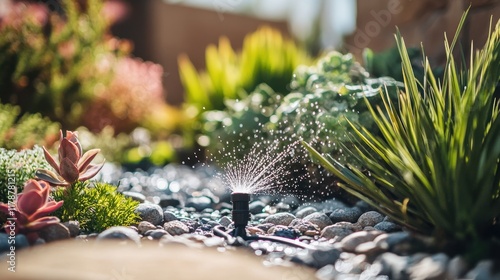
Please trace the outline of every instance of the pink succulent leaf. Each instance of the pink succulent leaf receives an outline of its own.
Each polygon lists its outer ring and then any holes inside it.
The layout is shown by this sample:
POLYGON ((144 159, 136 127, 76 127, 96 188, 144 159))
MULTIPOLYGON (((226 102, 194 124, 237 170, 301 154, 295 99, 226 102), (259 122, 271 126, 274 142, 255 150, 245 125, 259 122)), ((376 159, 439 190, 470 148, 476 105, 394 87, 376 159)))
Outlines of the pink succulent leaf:
POLYGON ((104 162, 98 165, 88 165, 87 169, 80 175, 79 180, 81 181, 85 181, 95 176, 102 168, 104 164, 104 162))
POLYGON ((72 163, 77 164, 78 160, 79 160, 81 155, 77 146, 73 143, 66 139, 63 139, 58 149, 59 153, 60 167, 60 171, 62 171, 61 168, 62 160, 66 158, 70 159, 72 163))
POLYGON ((73 131, 66 131, 66 139, 67 139, 71 142, 77 147, 79 151, 79 155, 82 155, 82 148, 80 143, 78 139, 78 133, 77 131, 71 132, 73 131))
POLYGON ((57 171, 55 172, 59 172, 59 166, 56 161, 52 156, 46 149, 45 147, 42 147, 46 161, 57 171))
POLYGON ((27 181, 24 187, 22 192, 25 193, 33 190, 37 191, 41 191, 49 187, 46 182, 42 181, 38 181, 33 179, 31 179, 27 181))
POLYGON ((49 170, 43 169, 38 169, 35 174, 35 175, 37 179, 45 181, 53 185, 58 185, 62 186, 69 185, 69 183, 64 180, 64 178, 57 174, 49 170))
POLYGON ((60 222, 59 218, 58 218, 54 216, 47 216, 49 217, 44 217, 31 222, 25 225, 26 230, 33 231, 37 231, 44 227, 45 227, 52 224, 56 224, 60 222))
POLYGON ((100 151, 100 149, 94 149, 87 151, 80 159, 78 163, 78 168, 79 172, 83 172, 95 157, 100 151))
POLYGON ((72 160, 68 158, 64 158, 61 163, 60 168, 61 171, 60 174, 64 179, 67 182, 71 184, 78 180, 79 176, 79 172, 76 166, 72 160))
POLYGON ((45 199, 43 196, 43 194, 37 191, 32 190, 26 193, 23 193, 23 195, 19 197, 17 201, 18 211, 23 213, 24 214, 29 217, 36 213, 45 203, 45 199))
POLYGON ((29 217, 29 220, 35 220, 48 215, 49 214, 55 211, 60 208, 63 204, 63 201, 55 202, 56 201, 51 201, 47 203, 41 208, 33 215, 29 217))

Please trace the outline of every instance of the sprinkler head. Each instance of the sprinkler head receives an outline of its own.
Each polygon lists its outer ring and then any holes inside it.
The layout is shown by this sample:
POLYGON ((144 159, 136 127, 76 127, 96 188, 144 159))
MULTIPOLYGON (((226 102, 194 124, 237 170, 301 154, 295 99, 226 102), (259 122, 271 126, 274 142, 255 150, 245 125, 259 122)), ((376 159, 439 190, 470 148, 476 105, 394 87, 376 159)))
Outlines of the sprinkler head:
POLYGON ((238 237, 246 238, 246 227, 248 224, 250 217, 249 207, 250 195, 249 193, 231 193, 231 200, 233 205, 232 216, 235 228, 233 235, 235 237, 240 236, 238 237))

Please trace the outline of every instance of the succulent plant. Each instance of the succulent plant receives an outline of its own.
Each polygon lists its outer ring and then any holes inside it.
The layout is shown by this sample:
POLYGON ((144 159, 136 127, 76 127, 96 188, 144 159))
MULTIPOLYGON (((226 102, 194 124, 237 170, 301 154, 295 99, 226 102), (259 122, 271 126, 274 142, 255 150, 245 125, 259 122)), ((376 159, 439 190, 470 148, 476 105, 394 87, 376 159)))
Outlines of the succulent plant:
POLYGON ((43 147, 45 158, 50 165, 57 171, 55 172, 45 169, 41 169, 37 170, 36 175, 38 179, 44 180, 54 185, 67 186, 79 181, 85 181, 95 176, 99 172, 103 165, 103 163, 98 165, 90 164, 91 162, 100 151, 99 149, 94 149, 87 151, 84 155, 76 132, 66 131, 66 137, 63 137, 62 129, 60 132, 60 144, 58 149, 59 165, 48 151, 43 147))
POLYGON ((13 197, 14 204, 0 203, 0 212, 2 212, 15 221, 8 220, 6 224, 4 224, 4 229, 9 232, 13 230, 17 233, 25 233, 30 241, 34 241, 37 236, 36 232, 42 228, 59 222, 59 218, 52 216, 46 216, 50 213, 58 209, 63 205, 63 201, 57 202, 49 199, 50 187, 45 181, 38 181, 31 179, 26 184, 22 193, 18 194, 17 197, 13 197))

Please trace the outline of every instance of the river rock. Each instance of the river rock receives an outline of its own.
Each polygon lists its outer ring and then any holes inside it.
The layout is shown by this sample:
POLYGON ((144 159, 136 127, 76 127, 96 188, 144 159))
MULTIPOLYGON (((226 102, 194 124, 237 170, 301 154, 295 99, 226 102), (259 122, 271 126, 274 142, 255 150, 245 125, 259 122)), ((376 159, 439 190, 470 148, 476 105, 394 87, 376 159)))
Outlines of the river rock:
POLYGON ((151 230, 155 230, 156 228, 156 226, 149 222, 145 221, 142 221, 138 224, 137 229, 138 227, 138 232, 143 235, 148 231, 151 230))
POLYGON ((134 212, 138 213, 142 221, 146 221, 151 223, 154 225, 158 225, 162 223, 163 221, 163 212, 162 208, 158 205, 150 203, 140 203, 134 212))
POLYGON ((80 225, 78 221, 68 221, 63 223, 64 226, 67 227, 70 233, 70 237, 75 237, 79 235, 80 231, 80 225))
POLYGON ((279 213, 273 214, 264 219, 263 223, 270 223, 276 225, 281 225, 288 226, 295 218, 295 216, 293 214, 284 212, 283 213, 279 213))
POLYGON ((330 217, 332 223, 335 223, 344 221, 353 223, 357 222, 359 218, 363 213, 360 209, 356 207, 351 207, 353 208, 340 208, 333 210, 329 217, 330 217))
POLYGON ((364 231, 360 231, 351 234, 343 239, 340 244, 343 250, 349 252, 354 252, 357 246, 361 244, 369 241, 373 241, 377 236, 381 234, 381 232, 372 231, 368 232, 364 231))
POLYGON ((301 219, 309 215, 318 211, 315 207, 309 206, 308 206, 301 209, 296 212, 296 217, 301 219))
POLYGON ((70 238, 70 232, 68 228, 62 224, 60 223, 55 223, 57 224, 52 224, 44 227, 38 231, 39 237, 43 239, 47 242, 53 242, 51 241, 61 240, 65 239, 70 238))
POLYGON ((187 198, 185 207, 191 207, 195 209, 200 212, 203 210, 212 206, 212 199, 206 196, 199 196, 195 197, 187 198))
POLYGON ((367 226, 374 226, 379 223, 383 221, 384 217, 383 215, 378 212, 374 211, 370 211, 365 213, 360 216, 357 222, 363 228, 367 226))
POLYGON ((258 200, 254 201, 249 204, 249 210, 251 214, 257 214, 262 213, 262 211, 265 207, 266 206, 262 201, 258 200))
POLYGON ((411 265, 407 270, 410 276, 410 279, 422 279, 437 280, 445 278, 449 258, 445 253, 440 253, 430 256, 426 257, 421 260, 415 264, 411 265))
POLYGON ((232 222, 232 220, 226 216, 224 216, 219 220, 219 224, 223 226, 224 227, 228 227, 232 222))
POLYGON ((330 225, 332 225, 332 222, 328 216, 324 213, 316 212, 317 213, 313 213, 303 218, 303 221, 308 222, 309 222, 318 226, 321 230, 330 225))
POLYGON ((376 258, 373 265, 381 265, 380 275, 384 275, 391 279, 395 280, 404 279, 409 279, 407 274, 406 269, 408 262, 409 256, 401 256, 388 252, 386 252, 376 258))
POLYGON ((340 241, 341 240, 354 232, 350 229, 345 227, 340 227, 335 225, 331 225, 326 227, 321 231, 321 237, 328 239, 333 239, 334 237, 336 241, 340 241))
POLYGON ((131 241, 137 244, 138 245, 140 245, 140 237, 137 231, 134 230, 128 227, 120 226, 114 226, 116 227, 111 227, 97 235, 96 240, 100 241, 108 239, 118 239, 126 241, 131 241))
POLYGON ((188 226, 183 223, 179 221, 172 221, 164 224, 164 229, 171 235, 181 235, 189 232, 190 231, 188 226))
POLYGON ((399 231, 401 230, 401 227, 393 222, 383 221, 378 223, 374 226, 374 229, 381 231, 387 232, 387 233, 399 231))
POLYGON ((297 263, 306 265, 315 268, 320 268, 325 266, 334 264, 339 258, 341 253, 339 249, 329 246, 325 246, 314 250, 303 250, 299 251, 296 255, 292 257, 291 261, 297 263))
POLYGON ((177 216, 171 211, 167 210, 163 212, 163 216, 164 222, 168 222, 178 220, 177 216))

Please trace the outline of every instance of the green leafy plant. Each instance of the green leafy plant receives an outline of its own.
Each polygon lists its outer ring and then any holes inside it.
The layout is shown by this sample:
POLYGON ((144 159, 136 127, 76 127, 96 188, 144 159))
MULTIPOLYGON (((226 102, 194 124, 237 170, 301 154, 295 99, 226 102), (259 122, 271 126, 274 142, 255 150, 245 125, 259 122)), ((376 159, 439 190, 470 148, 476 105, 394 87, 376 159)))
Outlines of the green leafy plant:
POLYGON ((8 149, 18 149, 16 150, 31 148, 35 145, 42 145, 51 146, 55 140, 60 124, 52 122, 47 118, 42 117, 40 114, 27 114, 20 115, 20 107, 7 104, 0 104, 0 147, 8 149))
MULTIPOLYGON (((457 41, 459 30, 451 44, 445 39, 445 46, 448 59, 442 81, 436 80, 428 61, 424 61, 425 79, 421 85, 414 74, 404 41, 398 32, 396 39, 402 60, 405 91, 400 93, 399 106, 390 101, 386 94, 382 94, 383 106, 379 107, 366 103, 382 135, 378 137, 366 129, 351 123, 356 143, 350 150, 364 165, 366 172, 351 165, 345 166, 327 155, 323 155, 308 144, 304 144, 314 158, 342 180, 341 187, 375 207, 401 224, 415 231, 434 235, 439 242, 450 240, 464 243, 456 248, 478 250, 470 254, 487 254, 492 246, 476 246, 496 235, 493 230, 500 214, 500 171, 499 167, 500 147, 500 133, 499 102, 493 97, 500 75, 500 24, 499 20, 484 47, 470 58, 469 68, 461 74, 451 53, 457 41)), ((464 15, 458 27, 460 31, 465 19, 464 15)))
POLYGON ((56 202, 49 199, 50 190, 50 186, 43 181, 29 180, 24 187, 22 193, 18 194, 14 192, 9 193, 9 203, 0 203, 0 211, 15 221, 7 220, 3 227, 6 232, 10 234, 11 231, 25 234, 30 242, 33 242, 37 239, 39 230, 51 224, 59 223, 59 218, 52 216, 46 216, 50 213, 55 211, 63 205, 63 201, 56 202))
POLYGON ((139 220, 138 214, 134 212, 140 202, 138 202, 124 196, 116 191, 116 187, 105 183, 85 181, 86 182, 77 182, 73 184, 71 188, 57 188, 53 193, 53 197, 55 201, 64 201, 63 206, 53 213, 63 221, 75 220, 79 222, 82 231, 89 233, 101 232, 110 227, 115 226, 126 226, 136 224, 139 220))
POLYGON ((78 181, 85 181, 95 176, 100 171, 104 164, 104 163, 97 165, 91 164, 92 161, 100 151, 99 149, 93 149, 83 153, 81 145, 79 141, 77 132, 66 131, 66 137, 63 137, 62 129, 60 132, 60 144, 58 150, 58 157, 59 161, 57 162, 47 150, 43 148, 45 159, 54 168, 55 172, 46 169, 38 169, 36 173, 37 178, 48 182, 54 185, 64 186, 68 186, 78 181))
POLYGON ((206 48, 206 70, 198 72, 188 58, 184 55, 179 57, 179 72, 186 93, 185 114, 192 121, 186 121, 185 136, 196 138, 203 125, 201 114, 205 111, 216 110, 224 110, 228 104, 227 100, 245 99, 260 83, 266 83, 275 91, 284 94, 288 92, 287 87, 294 70, 300 63, 306 63, 310 60, 305 51, 298 47, 292 40, 286 39, 277 31, 268 27, 263 27, 245 38, 241 53, 236 53, 231 46, 227 38, 221 38, 218 47, 211 45, 206 48))
POLYGON ((8 203, 8 194, 9 190, 17 193, 21 193, 26 182, 30 179, 34 179, 36 170, 46 168, 50 168, 50 165, 45 161, 42 148, 38 146, 36 146, 31 149, 27 149, 19 151, 0 148, 0 202, 8 203))
MULTIPOLYGON (((347 124, 348 120, 361 125, 373 133, 377 133, 377 128, 363 99, 368 98, 372 104, 383 104, 377 92, 383 87, 387 87, 392 98, 396 97, 399 83, 390 78, 369 78, 369 73, 355 61, 351 54, 343 54, 334 51, 327 54, 318 60, 317 64, 310 67, 302 66, 295 71, 293 80, 290 85, 292 92, 285 97, 271 118, 267 128, 280 132, 277 137, 291 141, 301 140, 312 143, 320 151, 331 155, 342 162, 353 162, 354 158, 349 158, 348 154, 343 153, 344 146, 349 146, 351 141, 348 136, 352 131, 347 124), (316 141, 329 138, 328 145, 321 145, 316 141)), ((290 142, 286 141, 282 144, 286 145, 290 142)))

